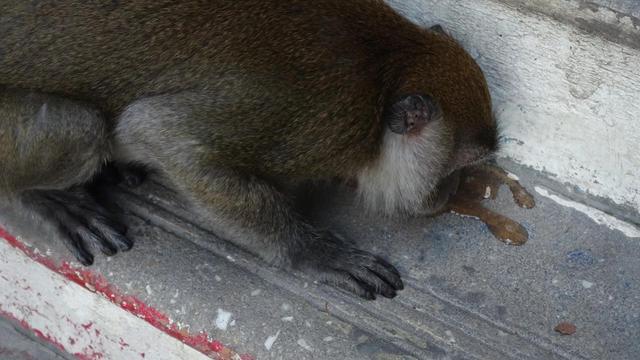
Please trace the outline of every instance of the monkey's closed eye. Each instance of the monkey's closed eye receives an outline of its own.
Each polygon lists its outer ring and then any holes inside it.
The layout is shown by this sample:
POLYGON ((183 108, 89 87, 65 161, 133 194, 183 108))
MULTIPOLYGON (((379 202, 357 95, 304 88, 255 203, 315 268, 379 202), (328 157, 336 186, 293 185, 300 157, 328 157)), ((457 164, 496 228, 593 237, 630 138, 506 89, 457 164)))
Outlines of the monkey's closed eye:
POLYGON ((442 26, 443 25, 437 24, 435 25, 430 27, 430 30, 440 34, 447 35, 448 35, 447 33, 442 26))
POLYGON ((434 119, 438 110, 436 102, 430 96, 413 94, 401 97, 388 108, 385 114, 385 119, 391 131, 398 134, 416 133, 422 130, 430 121, 434 119))

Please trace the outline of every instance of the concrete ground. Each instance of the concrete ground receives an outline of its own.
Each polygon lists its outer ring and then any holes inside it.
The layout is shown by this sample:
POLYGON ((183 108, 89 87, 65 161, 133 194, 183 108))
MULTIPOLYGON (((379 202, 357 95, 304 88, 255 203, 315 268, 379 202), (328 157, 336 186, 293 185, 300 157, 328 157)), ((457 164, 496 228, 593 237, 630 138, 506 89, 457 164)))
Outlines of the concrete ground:
MULTIPOLYGON (((182 210, 182 201, 153 180, 137 190, 120 189, 116 197, 126 211, 131 234, 136 243, 132 251, 109 258, 98 256, 93 269, 124 292, 134 295, 195 331, 203 330, 233 349, 265 359, 640 359, 640 239, 626 236, 569 207, 565 207, 533 190, 556 186, 537 174, 512 164, 505 164, 535 196, 537 207, 528 210, 516 207, 506 186, 500 189, 498 199, 484 201, 486 206, 517 221, 527 229, 531 239, 519 248, 496 240, 484 224, 475 219, 452 214, 402 221, 367 216, 353 201, 350 193, 340 190, 322 194, 322 202, 314 211, 314 220, 356 240, 362 248, 380 254, 399 268, 407 286, 396 299, 365 302, 306 278, 301 274, 278 271, 219 239, 208 229, 207 221, 182 210), (573 335, 562 335, 553 329, 563 321, 576 326, 573 335)), ((1 222, 12 232, 54 258, 72 260, 47 226, 35 227, 11 211, 4 210, 1 222)), ((6 335, 5 324, 0 323, 0 354, 18 335, 6 335)))
POLYGON ((0 359, 7 360, 61 360, 72 359, 69 355, 63 353, 33 336, 19 326, 5 319, 0 318, 0 359))
MULTIPOLYGON (((402 221, 367 216, 353 201, 352 194, 341 190, 327 191, 318 198, 323 201, 313 211, 315 221, 357 241, 361 247, 384 256, 399 268, 408 287, 395 299, 366 302, 314 282, 300 274, 276 270, 215 237, 212 225, 183 209, 184 202, 158 183, 150 182, 136 190, 119 188, 116 198, 123 207, 136 245, 132 251, 109 259, 99 256, 91 270, 101 275, 122 292, 137 297, 195 333, 202 330, 234 350, 267 359, 640 359, 640 244, 638 210, 640 199, 636 170, 640 161, 635 150, 639 141, 640 47, 640 6, 637 0, 472 0, 386 0, 422 27, 442 23, 477 59, 487 76, 495 102, 496 116, 504 125, 506 156, 545 172, 545 176, 510 163, 504 163, 536 198, 537 207, 527 210, 515 205, 507 188, 502 187, 496 200, 485 200, 484 205, 524 225, 531 238, 518 248, 496 240, 483 222, 453 214, 402 221), (554 196, 561 193, 611 213, 635 225, 617 223, 592 208, 566 202, 554 196), (576 327, 572 335, 563 335, 553 329, 563 322, 576 327), (547 177, 576 185, 569 188, 551 181, 547 177), (600 198, 584 195, 578 188, 600 198)), ((56 262, 72 259, 51 228, 35 219, 22 217, 15 207, 0 208, 0 225, 56 262)), ((0 320, 0 360, 70 358, 10 321, 0 320)), ((13 288, 0 288, 0 312, 4 295, 11 295, 13 288)))

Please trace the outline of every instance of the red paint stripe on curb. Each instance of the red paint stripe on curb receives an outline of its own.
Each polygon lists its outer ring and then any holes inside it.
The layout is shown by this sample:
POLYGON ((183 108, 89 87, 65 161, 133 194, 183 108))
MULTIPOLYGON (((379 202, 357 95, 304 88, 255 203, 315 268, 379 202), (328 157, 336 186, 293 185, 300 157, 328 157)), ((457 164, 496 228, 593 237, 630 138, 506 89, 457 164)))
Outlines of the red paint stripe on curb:
MULTIPOLYGON (((60 266, 54 261, 31 248, 13 236, 0 226, 0 235, 8 244, 24 253, 28 257, 81 286, 89 291, 97 293, 103 296, 113 303, 132 314, 144 320, 156 328, 211 358, 222 360, 233 360, 233 355, 239 356, 241 360, 251 360, 255 358, 248 354, 238 355, 220 342, 211 338, 207 333, 201 332, 196 335, 192 334, 185 328, 181 328, 162 312, 146 304, 134 296, 124 294, 111 284, 102 275, 94 273, 84 268, 78 268, 64 261, 60 266)), ((30 326, 27 322, 16 319, 12 314, 0 310, 0 315, 4 316, 18 322, 23 327, 33 332, 40 338, 65 351, 64 346, 48 336, 30 326)), ((74 354, 79 360, 100 358, 99 354, 74 354)), ((82 325, 86 331, 90 330, 92 323, 82 325)))

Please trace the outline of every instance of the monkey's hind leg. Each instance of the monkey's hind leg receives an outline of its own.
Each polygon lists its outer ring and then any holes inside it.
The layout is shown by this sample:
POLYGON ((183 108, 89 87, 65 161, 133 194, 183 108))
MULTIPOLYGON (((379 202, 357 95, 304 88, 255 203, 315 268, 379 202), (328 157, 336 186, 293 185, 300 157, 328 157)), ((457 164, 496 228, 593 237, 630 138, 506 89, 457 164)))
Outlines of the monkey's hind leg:
POLYGON ((21 201, 27 208, 52 221, 60 230, 67 246, 82 264, 89 265, 93 262, 92 247, 96 247, 109 256, 120 250, 129 250, 133 243, 124 236, 126 229, 116 221, 110 212, 97 203, 84 186, 99 170, 109 155, 109 142, 107 125, 99 111, 85 104, 46 94, 0 88, 0 196, 21 201))

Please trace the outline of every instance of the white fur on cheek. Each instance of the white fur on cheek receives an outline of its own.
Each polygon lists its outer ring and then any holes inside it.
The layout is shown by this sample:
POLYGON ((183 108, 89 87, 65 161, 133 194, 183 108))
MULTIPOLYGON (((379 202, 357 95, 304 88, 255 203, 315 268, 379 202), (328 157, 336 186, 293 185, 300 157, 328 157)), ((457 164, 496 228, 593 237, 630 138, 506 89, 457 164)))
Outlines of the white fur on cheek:
POLYGON ((388 215, 401 214, 417 214, 424 208, 425 202, 438 183, 441 177, 445 172, 445 166, 449 159, 450 137, 441 118, 429 124, 418 136, 399 135, 387 130, 384 136, 381 155, 377 162, 361 171, 358 177, 358 190, 360 196, 368 208, 388 215))

